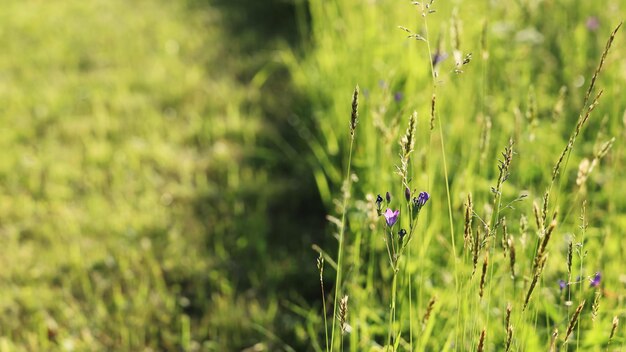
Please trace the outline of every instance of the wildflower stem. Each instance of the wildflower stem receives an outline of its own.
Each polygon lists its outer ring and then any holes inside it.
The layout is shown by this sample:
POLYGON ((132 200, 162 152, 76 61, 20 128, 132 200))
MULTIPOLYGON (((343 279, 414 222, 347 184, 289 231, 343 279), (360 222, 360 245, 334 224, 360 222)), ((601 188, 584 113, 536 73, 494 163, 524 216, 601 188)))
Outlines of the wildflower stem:
POLYGON ((392 335, 395 336, 395 334, 393 330, 394 328, 395 319, 396 301, 397 279, 397 275, 398 271, 394 265, 393 272, 392 287, 389 319, 389 328, 388 332, 387 351, 388 351, 392 341, 391 342, 392 335))

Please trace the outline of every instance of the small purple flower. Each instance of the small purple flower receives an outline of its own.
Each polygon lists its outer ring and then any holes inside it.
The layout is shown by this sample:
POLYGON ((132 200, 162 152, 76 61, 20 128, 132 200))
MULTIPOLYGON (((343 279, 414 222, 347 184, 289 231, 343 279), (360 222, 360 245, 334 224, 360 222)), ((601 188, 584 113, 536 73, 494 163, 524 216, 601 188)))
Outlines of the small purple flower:
POLYGON ((590 287, 595 287, 599 286, 599 285, 601 281, 601 274, 600 272, 596 272, 594 276, 590 279, 590 287))
POLYGON ((567 282, 561 279, 562 280, 558 280, 558 284, 561 291, 567 287, 567 282))
POLYGON ((405 198, 407 202, 410 201, 411 193, 410 189, 407 186, 405 189, 405 198))
POLYGON ((587 18, 586 23, 586 28, 591 31, 594 32, 598 30, 600 23, 599 24, 599 19, 595 16, 591 16, 587 18))
POLYGON ((400 92, 396 92, 394 95, 394 99, 396 102, 400 102, 403 98, 403 94, 400 92))
POLYGON ((420 192, 420 193, 417 199, 417 203, 419 207, 423 207, 426 203, 429 200, 430 196, 427 192, 420 192))
POLYGON ((389 208, 388 207, 386 211, 384 214, 386 221, 387 225, 390 227, 392 227, 397 221, 400 211, 398 210, 393 211, 389 208))
POLYGON ((448 54, 437 51, 432 56, 432 62, 433 66, 436 66, 443 61, 448 57, 448 54))
POLYGON ((413 202, 412 217, 415 219, 421 210, 421 209, 426 203, 430 197, 430 195, 426 192, 420 192, 418 196, 413 198, 413 202))
POLYGON ((401 229, 398 233, 398 234, 401 242, 403 239, 405 235, 406 237, 407 231, 405 229, 401 229))
POLYGON ((391 201, 391 194, 388 192, 386 192, 386 201, 388 205, 391 201))

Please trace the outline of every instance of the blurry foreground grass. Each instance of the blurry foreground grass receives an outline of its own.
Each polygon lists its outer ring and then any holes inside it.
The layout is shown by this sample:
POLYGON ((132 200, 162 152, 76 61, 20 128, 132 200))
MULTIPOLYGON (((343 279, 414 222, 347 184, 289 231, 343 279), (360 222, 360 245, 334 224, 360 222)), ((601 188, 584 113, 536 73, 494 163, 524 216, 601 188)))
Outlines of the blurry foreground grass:
POLYGON ((273 191, 261 186, 268 183, 268 172, 249 161, 260 128, 256 89, 242 85, 235 78, 241 71, 237 45, 226 39, 218 12, 208 5, 163 1, 72 1, 54 2, 9 0, 0 7, 0 195, 0 350, 79 351, 117 350, 228 350, 271 339, 278 299, 257 298, 263 266, 253 261, 266 258, 267 198, 273 191))

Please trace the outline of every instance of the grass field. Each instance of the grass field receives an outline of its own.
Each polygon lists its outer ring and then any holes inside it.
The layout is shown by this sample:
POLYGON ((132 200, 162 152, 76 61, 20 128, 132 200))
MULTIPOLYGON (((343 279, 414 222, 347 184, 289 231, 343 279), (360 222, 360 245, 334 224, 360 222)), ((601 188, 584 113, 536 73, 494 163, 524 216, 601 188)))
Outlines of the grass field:
POLYGON ((0 218, 0 351, 567 351, 624 351, 626 190, 622 175, 625 170, 626 104, 622 91, 626 80, 626 34, 617 29, 626 8, 625 1, 518 0, 509 2, 411 1, 236 1, 6 0, 0 10, 0 218))

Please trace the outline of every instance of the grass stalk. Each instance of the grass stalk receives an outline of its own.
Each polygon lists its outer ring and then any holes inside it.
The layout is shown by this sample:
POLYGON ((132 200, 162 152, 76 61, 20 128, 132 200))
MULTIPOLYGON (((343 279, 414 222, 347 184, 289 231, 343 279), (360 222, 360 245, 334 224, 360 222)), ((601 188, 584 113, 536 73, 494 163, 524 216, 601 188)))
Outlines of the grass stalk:
POLYGON ((342 212, 341 225, 339 235, 339 242, 336 279, 335 284, 333 315, 333 321, 331 333, 331 341, 330 345, 332 350, 334 342, 336 328, 338 300, 342 278, 343 261, 345 241, 345 226, 347 202, 350 194, 351 184, 351 164, 353 152, 354 139, 358 117, 358 97, 359 91, 358 86, 354 90, 352 102, 352 110, 350 126, 350 141, 349 152, 346 175, 346 185, 343 197, 342 212))

